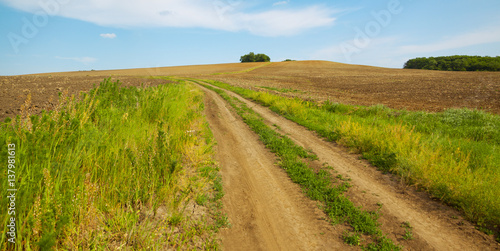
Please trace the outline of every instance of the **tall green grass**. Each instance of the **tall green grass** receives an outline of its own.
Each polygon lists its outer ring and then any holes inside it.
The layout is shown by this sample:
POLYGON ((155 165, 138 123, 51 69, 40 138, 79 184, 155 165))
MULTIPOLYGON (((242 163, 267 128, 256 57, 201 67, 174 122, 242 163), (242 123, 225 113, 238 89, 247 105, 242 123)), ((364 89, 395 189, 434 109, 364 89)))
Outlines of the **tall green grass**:
POLYGON ((480 111, 464 109, 454 109, 439 113, 416 112, 393 110, 380 105, 368 107, 347 105, 327 102, 323 104, 309 102, 296 98, 290 99, 263 92, 257 92, 214 81, 211 83, 257 101, 288 118, 312 130, 329 139, 351 148, 382 170, 395 173, 403 177, 406 181, 426 190, 436 197, 460 209, 467 218, 477 223, 479 227, 489 227, 497 231, 500 224, 500 161, 500 117, 480 111))
MULTIPOLYGON (((197 248, 210 249, 219 247, 214 234, 223 223, 225 217, 216 211, 215 205, 222 196, 216 167, 212 159, 213 138, 203 116, 203 94, 192 86, 184 84, 170 84, 151 88, 121 87, 119 82, 112 82, 108 79, 81 97, 62 97, 59 106, 54 110, 35 117, 25 113, 12 120, 8 119, 0 125, 0 156, 7 161, 7 144, 16 143, 17 164, 16 169, 17 199, 16 203, 17 237, 15 246, 9 244, 4 233, 0 239, 0 249, 13 248, 17 250, 60 249, 73 250, 126 248, 131 249, 197 248), (187 207, 198 212, 199 216, 192 215, 186 211, 187 207)), ((1 205, 7 205, 7 194, 6 170, 1 170, 1 205)), ((1 222, 5 226, 9 217, 4 211, 0 215, 1 222)), ((29 107, 29 100, 23 109, 29 107)))

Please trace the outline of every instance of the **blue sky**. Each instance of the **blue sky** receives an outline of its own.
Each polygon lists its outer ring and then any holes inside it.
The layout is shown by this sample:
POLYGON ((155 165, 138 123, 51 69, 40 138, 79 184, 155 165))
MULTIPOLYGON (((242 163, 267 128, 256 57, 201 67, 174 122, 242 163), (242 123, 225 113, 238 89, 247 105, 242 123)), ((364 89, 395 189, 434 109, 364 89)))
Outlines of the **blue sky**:
POLYGON ((272 1, 212 0, 0 0, 0 75, 8 75, 65 71, 117 69, 238 62, 241 55, 252 52, 268 54, 274 62, 289 58, 299 60, 327 60, 346 63, 401 68, 408 59, 425 56, 462 55, 500 56, 500 0, 445 0, 441 1, 419 0, 349 0, 330 1, 276 0, 272 1))

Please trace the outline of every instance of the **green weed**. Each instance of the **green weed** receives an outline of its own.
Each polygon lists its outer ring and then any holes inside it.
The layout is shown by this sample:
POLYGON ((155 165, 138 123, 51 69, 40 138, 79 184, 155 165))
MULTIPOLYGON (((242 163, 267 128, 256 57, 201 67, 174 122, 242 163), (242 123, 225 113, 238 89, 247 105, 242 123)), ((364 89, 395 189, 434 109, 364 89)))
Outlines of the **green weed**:
POLYGON ((403 239, 408 240, 412 240, 413 238, 413 231, 412 233, 413 228, 410 224, 409 222, 403 222, 401 226, 401 227, 405 228, 405 234, 403 235, 403 239))
POLYGON ((203 206, 207 203, 208 199, 206 195, 204 194, 199 194, 196 198, 196 203, 201 206, 203 206))
POLYGON ((361 245, 361 236, 359 233, 353 232, 345 231, 342 237, 345 243, 346 243, 352 246, 357 246, 361 245))
POLYGON ((411 229, 405 229, 405 234, 403 235, 403 239, 408 240, 413 240, 413 233, 411 229))

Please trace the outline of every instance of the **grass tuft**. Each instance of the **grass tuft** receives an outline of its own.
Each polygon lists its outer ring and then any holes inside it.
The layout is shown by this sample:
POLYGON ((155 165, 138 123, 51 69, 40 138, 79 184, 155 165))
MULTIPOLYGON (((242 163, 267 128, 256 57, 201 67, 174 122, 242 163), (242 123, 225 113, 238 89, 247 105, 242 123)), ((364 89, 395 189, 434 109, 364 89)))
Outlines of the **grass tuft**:
POLYGON ((345 231, 342 237, 345 243, 352 246, 360 246, 361 244, 361 236, 359 233, 353 232, 345 231))

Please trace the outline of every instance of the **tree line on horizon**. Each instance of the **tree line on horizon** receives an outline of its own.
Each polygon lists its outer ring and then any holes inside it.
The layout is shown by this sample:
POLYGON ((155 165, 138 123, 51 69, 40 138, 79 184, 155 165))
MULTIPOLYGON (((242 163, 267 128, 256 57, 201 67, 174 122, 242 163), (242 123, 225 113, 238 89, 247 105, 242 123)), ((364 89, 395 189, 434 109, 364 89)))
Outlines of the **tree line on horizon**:
POLYGON ((430 70, 453 71, 500 71, 500 56, 494 57, 484 56, 486 57, 478 56, 473 56, 458 55, 454 56, 430 57, 429 58, 423 57, 419 58, 411 59, 404 64, 404 69, 425 69, 430 70))

